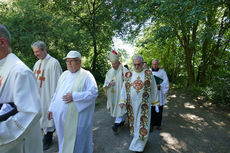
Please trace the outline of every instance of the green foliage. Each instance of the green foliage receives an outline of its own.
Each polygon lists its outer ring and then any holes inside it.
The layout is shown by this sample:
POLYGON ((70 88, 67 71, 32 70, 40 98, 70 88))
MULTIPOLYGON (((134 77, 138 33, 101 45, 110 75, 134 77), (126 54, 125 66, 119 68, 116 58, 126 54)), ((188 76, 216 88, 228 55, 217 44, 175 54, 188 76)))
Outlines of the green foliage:
POLYGON ((111 5, 104 0, 102 1, 78 1, 74 0, 68 1, 52 0, 36 0, 32 1, 22 0, 13 0, 8 3, 0 2, 0 23, 4 24, 8 28, 12 35, 12 50, 17 55, 31 68, 32 68, 37 59, 33 54, 31 47, 30 47, 33 42, 40 40, 44 41, 46 44, 48 53, 59 60, 64 70, 66 69, 66 64, 62 58, 71 50, 78 50, 82 55, 84 60, 82 66, 90 70, 95 76, 98 83, 102 83, 104 81, 105 73, 108 69, 108 63, 105 59, 106 54, 111 48, 112 38, 114 35, 114 29, 113 20, 111 14, 111 5))

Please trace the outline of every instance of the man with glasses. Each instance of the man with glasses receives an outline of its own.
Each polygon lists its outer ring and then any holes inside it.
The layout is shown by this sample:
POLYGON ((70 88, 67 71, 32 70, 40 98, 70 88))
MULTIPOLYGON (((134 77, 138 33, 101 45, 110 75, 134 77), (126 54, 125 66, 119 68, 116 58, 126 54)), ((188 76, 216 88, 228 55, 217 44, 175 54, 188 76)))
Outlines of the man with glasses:
POLYGON ((43 144, 43 150, 46 150, 51 146, 52 142, 53 134, 55 130, 55 126, 54 125, 53 120, 48 120, 47 117, 48 109, 53 95, 55 91, 58 79, 62 73, 62 69, 58 61, 47 53, 45 43, 42 41, 37 41, 31 45, 34 55, 39 59, 35 64, 33 69, 35 77, 36 78, 39 89, 41 104, 41 117, 40 121, 41 129, 42 127, 44 133, 43 144))
POLYGON ((140 55, 136 55, 133 59, 133 61, 134 71, 127 72, 125 75, 125 81, 124 81, 121 93, 120 104, 121 109, 125 106, 127 110, 129 122, 130 124, 130 132, 133 137, 132 141, 129 147, 129 150, 137 152, 143 152, 148 139, 150 127, 151 111, 151 105, 158 105, 159 103, 157 93, 157 89, 156 85, 155 80, 152 76, 152 72, 150 70, 146 69, 143 67, 144 61, 143 57, 140 55))
POLYGON ((39 122, 40 116, 40 100, 36 82, 33 73, 16 55, 12 53, 11 48, 11 39, 10 34, 6 27, 0 24, 0 153, 42 153, 42 138, 40 126, 39 122))
POLYGON ((70 51, 65 58, 68 71, 63 72, 58 81, 56 91, 52 99, 51 104, 49 108, 48 118, 52 119, 53 117, 57 133, 59 148, 59 153, 93 153, 92 128, 93 123, 92 121, 94 110, 95 105, 95 101, 98 95, 98 90, 96 82, 92 74, 88 71, 82 68, 81 67, 81 54, 76 51, 70 51))

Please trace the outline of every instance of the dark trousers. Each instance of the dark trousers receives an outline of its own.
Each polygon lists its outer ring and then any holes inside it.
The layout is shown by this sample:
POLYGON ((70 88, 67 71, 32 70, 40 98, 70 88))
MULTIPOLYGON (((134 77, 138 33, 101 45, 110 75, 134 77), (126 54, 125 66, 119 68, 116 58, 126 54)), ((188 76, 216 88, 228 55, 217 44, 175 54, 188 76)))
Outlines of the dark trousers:
POLYGON ((161 126, 162 119, 163 109, 163 105, 159 107, 159 111, 158 114, 155 110, 155 106, 151 106, 151 123, 150 121, 151 127, 156 126, 161 126))

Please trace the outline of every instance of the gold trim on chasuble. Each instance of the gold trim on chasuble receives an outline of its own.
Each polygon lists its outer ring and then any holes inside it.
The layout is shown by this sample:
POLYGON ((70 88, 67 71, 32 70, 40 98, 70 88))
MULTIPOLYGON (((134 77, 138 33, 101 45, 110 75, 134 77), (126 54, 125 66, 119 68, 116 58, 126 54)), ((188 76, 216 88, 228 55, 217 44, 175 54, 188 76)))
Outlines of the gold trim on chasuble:
POLYGON ((127 102, 126 106, 128 114, 128 118, 130 125, 130 132, 133 137, 134 135, 134 124, 133 109, 131 104, 131 100, 130 89, 132 85, 136 90, 137 94, 138 94, 143 87, 143 92, 141 106, 141 114, 140 123, 139 136, 143 141, 146 137, 147 139, 148 131, 148 119, 149 107, 148 100, 151 90, 151 84, 152 74, 150 70, 145 70, 144 83, 141 81, 139 75, 137 79, 133 82, 135 83, 131 83, 132 72, 127 72, 125 75, 125 84, 127 96, 127 102))

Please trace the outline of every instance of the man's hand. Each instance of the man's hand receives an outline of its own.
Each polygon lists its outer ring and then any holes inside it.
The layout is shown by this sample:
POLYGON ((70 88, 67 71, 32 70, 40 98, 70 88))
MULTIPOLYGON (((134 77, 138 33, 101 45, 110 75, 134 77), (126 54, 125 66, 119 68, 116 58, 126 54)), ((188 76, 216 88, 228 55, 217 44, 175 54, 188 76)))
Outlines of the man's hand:
POLYGON ((72 102, 73 100, 72 93, 70 92, 66 94, 63 96, 63 101, 66 103, 72 102))
POLYGON ((47 118, 48 116, 48 120, 49 120, 53 119, 53 115, 51 111, 50 113, 48 110, 47 118))
POLYGON ((121 110, 124 106, 126 105, 124 103, 120 103, 121 110))
POLYGON ((115 81, 113 79, 109 84, 109 86, 115 86, 115 81))

